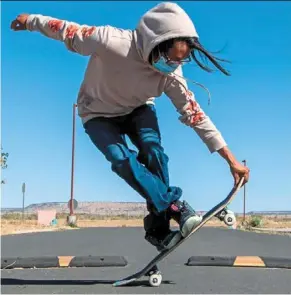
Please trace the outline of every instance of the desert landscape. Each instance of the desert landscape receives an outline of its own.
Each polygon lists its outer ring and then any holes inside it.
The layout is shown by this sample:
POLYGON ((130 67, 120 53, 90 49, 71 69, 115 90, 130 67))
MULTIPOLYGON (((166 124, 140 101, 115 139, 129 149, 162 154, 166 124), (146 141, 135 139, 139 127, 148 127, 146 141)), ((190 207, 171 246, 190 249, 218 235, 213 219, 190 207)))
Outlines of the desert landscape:
MULTIPOLYGON (((15 234, 29 232, 65 230, 69 230, 81 228, 96 227, 143 227, 143 218, 147 213, 146 204, 142 202, 80 202, 74 212, 77 218, 77 223, 73 226, 67 224, 67 217, 69 214, 68 203, 54 202, 52 203, 47 203, 33 204, 26 207, 22 216, 22 208, 2 208, 1 213, 1 235, 15 234), (38 224, 38 217, 37 212, 40 210, 56 210, 56 221, 53 225, 46 226, 38 224)), ((277 212, 247 212, 245 222, 241 213, 236 213, 237 222, 235 228, 246 230, 257 230, 266 228, 279 229, 291 229, 291 212, 287 211, 281 211, 277 212)), ((228 227, 222 222, 220 222, 217 218, 213 218, 205 225, 213 227, 228 227)), ((170 222, 173 228, 178 225, 174 222, 170 222)), ((204 211, 198 211, 199 214, 204 214, 204 211)))

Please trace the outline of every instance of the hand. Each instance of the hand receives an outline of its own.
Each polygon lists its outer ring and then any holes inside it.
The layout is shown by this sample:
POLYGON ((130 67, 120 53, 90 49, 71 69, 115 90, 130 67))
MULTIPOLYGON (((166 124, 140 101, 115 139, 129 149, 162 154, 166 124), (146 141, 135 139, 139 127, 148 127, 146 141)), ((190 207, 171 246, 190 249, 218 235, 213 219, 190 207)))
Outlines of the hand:
POLYGON ((242 177, 244 177, 244 180, 243 185, 248 182, 249 178, 249 168, 243 165, 240 162, 236 161, 234 163, 230 164, 230 169, 233 176, 234 177, 235 185, 237 185, 242 177))
POLYGON ((19 15, 18 15, 16 19, 11 22, 10 28, 15 31, 27 30, 26 26, 26 22, 29 15, 30 14, 21 14, 19 15))
POLYGON ((228 163, 232 174, 234 178, 235 185, 237 185, 241 178, 244 177, 244 180, 243 185, 248 182, 249 176, 249 168, 248 168, 240 163, 240 162, 236 160, 234 156, 231 152, 227 146, 224 147, 217 151, 228 163))

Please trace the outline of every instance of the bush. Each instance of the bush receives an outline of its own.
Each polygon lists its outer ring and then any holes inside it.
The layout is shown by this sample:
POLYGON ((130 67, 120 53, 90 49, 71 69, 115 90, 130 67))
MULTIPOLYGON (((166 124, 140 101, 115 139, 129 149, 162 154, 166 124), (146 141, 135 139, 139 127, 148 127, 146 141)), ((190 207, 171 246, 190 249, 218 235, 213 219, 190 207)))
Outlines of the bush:
POLYGON ((252 216, 249 222, 249 225, 252 227, 260 227, 262 224, 262 217, 258 216, 252 216))
POLYGON ((74 223, 69 223, 68 226, 72 228, 78 228, 78 225, 74 223))

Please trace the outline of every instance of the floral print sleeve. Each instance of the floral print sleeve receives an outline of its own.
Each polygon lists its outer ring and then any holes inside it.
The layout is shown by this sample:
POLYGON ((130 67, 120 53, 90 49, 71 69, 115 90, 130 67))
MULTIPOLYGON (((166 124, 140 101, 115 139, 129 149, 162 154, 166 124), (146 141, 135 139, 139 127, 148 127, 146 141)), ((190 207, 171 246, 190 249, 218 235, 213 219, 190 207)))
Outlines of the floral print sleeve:
POLYGON ((94 26, 80 25, 76 23, 58 19, 47 16, 33 14, 28 17, 27 24, 27 29, 31 31, 37 31, 50 38, 64 42, 66 46, 70 51, 78 53, 82 55, 91 55, 106 48, 106 44, 109 39, 110 30, 110 26, 94 26))
POLYGON ((208 116, 204 112, 196 100, 194 94, 189 90, 186 82, 181 78, 183 74, 180 67, 176 72, 179 76, 170 77, 166 83, 165 88, 165 94, 169 97, 176 108, 177 112, 180 114, 179 119, 182 123, 188 126, 194 130, 206 145, 211 153, 215 152, 227 145, 219 130, 216 127, 208 116))

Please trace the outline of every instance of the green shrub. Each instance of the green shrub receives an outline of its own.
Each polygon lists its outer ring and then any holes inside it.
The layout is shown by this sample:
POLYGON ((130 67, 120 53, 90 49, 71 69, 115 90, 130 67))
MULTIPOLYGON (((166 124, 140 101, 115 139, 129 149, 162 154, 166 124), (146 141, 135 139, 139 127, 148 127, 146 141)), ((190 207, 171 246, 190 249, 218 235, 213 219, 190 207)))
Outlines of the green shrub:
POLYGON ((261 216, 252 216, 249 222, 249 225, 252 227, 260 227, 262 225, 262 221, 263 221, 261 216))
POLYGON ((73 223, 68 223, 68 226, 72 228, 78 228, 78 225, 73 223))

